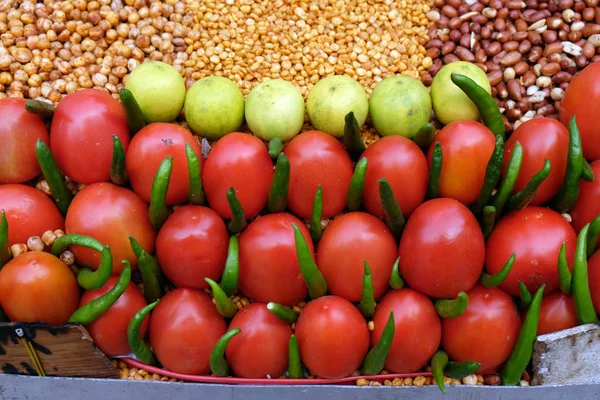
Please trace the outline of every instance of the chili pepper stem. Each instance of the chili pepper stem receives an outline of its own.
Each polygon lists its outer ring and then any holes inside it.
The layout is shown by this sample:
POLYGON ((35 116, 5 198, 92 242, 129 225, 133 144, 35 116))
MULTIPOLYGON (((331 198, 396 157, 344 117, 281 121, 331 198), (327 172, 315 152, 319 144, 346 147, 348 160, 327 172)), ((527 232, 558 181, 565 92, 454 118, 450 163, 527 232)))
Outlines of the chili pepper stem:
POLYGON ((238 311, 238 309, 234 302, 230 299, 216 282, 209 278, 203 279, 209 284, 212 290, 217 310, 223 317, 228 318, 232 318, 238 311))
POLYGON ((110 171, 110 178, 113 183, 117 185, 123 185, 127 183, 128 179, 125 167, 125 153, 124 148, 121 141, 118 136, 113 134, 113 153, 110 171))
POLYGON ((285 153, 281 152, 277 157, 274 174, 274 177, 269 191, 267 208, 270 213, 283 212, 287 206, 287 199, 289 190, 290 174, 290 166, 289 161, 285 153))
POLYGON ((511 270, 516 258, 516 253, 512 253, 511 257, 509 259, 498 273, 491 275, 485 272, 482 275, 480 281, 482 285, 488 288, 492 287, 496 287, 500 285, 507 277, 511 270))
POLYGON ((368 162, 367 158, 361 158, 355 166, 355 170, 351 180, 348 192, 347 199, 347 205, 348 211, 352 212, 360 210, 362 205, 362 196, 364 191, 366 174, 368 166, 368 162))
POLYGON ((379 187, 380 197, 384 210, 385 220, 388 227, 396 237, 400 237, 406 223, 402 211, 390 185, 384 177, 379 180, 379 187))
POLYGON ((572 291, 572 277, 571 272, 569 269, 567 257, 566 252, 566 243, 563 243, 559 252, 558 263, 559 287, 562 292, 567 295, 570 295, 572 291))
POLYGON ((551 171, 551 166, 550 161, 546 159, 542 168, 539 172, 535 174, 522 190, 511 196, 510 197, 507 203, 507 208, 511 210, 520 210, 528 206, 531 201, 535 198, 539 187, 549 175, 551 171))
POLYGON ((203 190, 201 175, 201 169, 200 162, 197 155, 189 144, 190 143, 186 143, 186 154, 189 178, 188 200, 192 204, 201 205, 205 205, 205 196, 203 190))
POLYGON ((435 301, 435 308, 439 316, 443 318, 454 318, 459 316, 463 314, 467 307, 469 299, 468 295, 464 292, 460 292, 455 299, 439 299, 435 301))
POLYGON ((25 105, 26 110, 32 114, 36 114, 43 118, 51 118, 55 111, 55 107, 50 103, 44 101, 36 100, 28 100, 25 105))
POLYGON ((232 338, 242 332, 239 328, 235 328, 226 332, 217 342, 211 352, 209 362, 210 368, 214 375, 221 377, 225 377, 229 375, 229 367, 227 362, 225 359, 225 354, 226 348, 232 338))
POLYGON ((353 112, 349 112, 345 117, 344 135, 343 140, 345 146, 348 152, 353 159, 357 159, 362 153, 365 149, 365 146, 363 142, 361 137, 360 128, 356 119, 353 112))
POLYGON ((427 199, 433 199, 439 197, 439 182, 443 161, 443 156, 441 144, 439 142, 435 142, 434 147, 432 158, 432 163, 431 168, 429 172, 427 193, 426 196, 427 199))
POLYGON ((495 188, 500 178, 504 157, 504 139, 502 135, 497 135, 496 138, 495 148, 489 160, 486 168, 486 172, 483 185, 478 198, 472 208, 473 213, 476 215, 480 214, 492 196, 493 189, 495 188))
POLYGON ((270 301, 267 305, 267 310, 274 314, 276 317, 282 321, 290 324, 296 322, 300 314, 292 308, 286 307, 279 304, 270 301))
POLYGON ((581 179, 584 173, 584 162, 582 146, 580 134, 576 121, 576 117, 572 116, 568 126, 569 134, 569 145, 566 172, 561 186, 557 194, 551 202, 552 208, 561 213, 570 211, 579 195, 581 179))
POLYGON ((232 296, 238 287, 239 275, 239 240, 237 236, 233 235, 230 238, 227 257, 224 270, 221 279, 220 286, 228 297, 232 296))
POLYGON ((229 231, 234 234, 240 233, 244 228, 246 226, 246 222, 243 208, 241 204, 237 198, 235 192, 235 190, 232 186, 227 193, 227 198, 230 208, 232 212, 232 218, 229 222, 228 227, 229 231))
POLYGON ((119 93, 123 108, 125 112, 129 127, 130 132, 133 136, 146 125, 146 119, 142 110, 141 109, 132 92, 126 88, 122 88, 119 93))
POLYGON ((151 192, 151 200, 149 208, 149 216, 151 223, 156 230, 160 229, 170 214, 166 204, 167 193, 170 182, 173 163, 173 156, 168 156, 163 160, 159 166, 153 181, 151 192))
POLYGON ((10 250, 8 238, 8 224, 5 211, 3 208, 0 212, 0 271, 4 265, 12 258, 12 254, 10 250))
POLYGON ((73 195, 66 185, 64 178, 64 176, 60 170, 52 153, 46 144, 39 138, 36 143, 36 156, 41 169, 42 174, 47 182, 57 206, 63 215, 66 215, 70 204, 73 198, 73 195))
POLYGON ((374 289, 372 279, 372 275, 370 267, 367 261, 363 259, 364 267, 362 295, 361 300, 358 306, 359 309, 362 313, 365 318, 370 318, 373 316, 375 309, 374 289))
POLYGON ((319 270, 311 254, 307 243, 302 233, 296 224, 293 222, 294 235, 299 268, 303 276, 308 288, 309 294, 312 299, 325 295, 327 292, 327 284, 323 276, 319 270))
POLYGON ((277 159, 279 155, 283 150, 283 144, 282 140, 278 137, 275 138, 269 141, 268 146, 268 152, 269 156, 273 159, 277 159))
POLYGON ((431 363, 432 374, 435 382, 439 388, 442 393, 447 393, 444 384, 444 370, 448 363, 448 356, 446 352, 442 350, 438 350, 432 358, 431 363))
POLYGON ((159 362, 152 351, 149 345, 145 343, 140 334, 140 329, 143 322, 151 311, 159 304, 160 300, 157 300, 139 310, 132 318, 128 326, 127 335, 128 343, 131 350, 138 360, 139 360, 146 364, 154 366, 159 366, 159 362))
POLYGON ((323 202, 322 195, 322 186, 318 185, 317 191, 316 191, 313 204, 313 209, 311 218, 310 223, 310 233, 312 238, 314 242, 318 242, 320 240, 322 233, 321 223, 323 202))
POLYGON ((415 136, 413 140, 419 147, 425 151, 428 149, 433 141, 436 134, 436 128, 432 123, 428 122, 421 127, 415 136))
POLYGON ((289 353, 288 370, 288 374, 289 378, 294 379, 300 379, 304 377, 304 369, 302 365, 300 353, 296 335, 292 334, 290 337, 288 348, 289 353))
POLYGON ((361 369, 362 375, 370 376, 379 374, 383 369, 392 345, 395 332, 395 325, 394 314, 392 310, 379 340, 375 346, 368 352, 361 369))
POLYGON ((600 215, 597 215, 592 221, 589 228, 588 232, 587 249, 587 257, 590 258, 594 253, 597 245, 598 239, 600 236, 600 215))
POLYGON ((600 322, 594 308, 589 287, 587 253, 587 237, 590 224, 588 223, 582 229, 578 236, 575 258, 573 266, 572 283, 572 291, 578 318, 580 324, 587 324, 600 322))
POLYGON ((389 284, 391 288, 396 290, 400 289, 404 287, 404 282, 400 275, 399 268, 399 264, 400 258, 397 258, 393 266, 390 279, 389 284))

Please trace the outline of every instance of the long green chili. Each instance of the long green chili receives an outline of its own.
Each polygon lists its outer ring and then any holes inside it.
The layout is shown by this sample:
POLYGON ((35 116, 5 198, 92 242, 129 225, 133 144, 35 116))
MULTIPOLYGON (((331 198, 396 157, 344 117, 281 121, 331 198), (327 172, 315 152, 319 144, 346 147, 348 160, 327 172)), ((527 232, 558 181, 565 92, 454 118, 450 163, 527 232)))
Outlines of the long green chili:
POLYGON ((523 159, 523 150, 521 144, 517 141, 513 147, 511 156, 508 165, 505 176, 501 183, 498 192, 492 197, 491 204, 496 208, 496 216, 495 214, 496 221, 502 216, 505 205, 512 193, 518 177, 523 159))
POLYGON ((520 294, 521 308, 525 310, 530 306, 532 301, 532 297, 526 285, 521 281, 519 281, 519 288, 520 294))
POLYGON ((507 277, 511 270, 516 258, 516 253, 513 252, 509 259, 498 273, 491 275, 485 272, 481 275, 480 281, 482 285, 489 288, 492 287, 496 287, 500 285, 507 277))
POLYGON ((584 160, 581 139, 575 116, 573 116, 569 123, 569 145, 566 171, 564 179, 558 193, 551 202, 551 206, 557 211, 562 213, 567 212, 572 209, 579 195, 580 189, 580 182, 584 172, 584 160))
POLYGON ((228 253, 223 273, 220 282, 220 286, 228 297, 232 296, 238 287, 239 275, 239 240, 237 236, 231 235, 229 242, 228 253))
POLYGON ((159 166, 153 181, 151 192, 151 200, 148 213, 151 223, 156 230, 160 229, 168 217, 169 213, 166 203, 166 199, 173 165, 173 156, 167 156, 161 163, 159 166))
POLYGON ((507 204, 507 208, 511 210, 520 210, 528 206, 531 201, 535 198, 539 187, 549 175, 551 171, 551 166, 550 161, 546 159, 541 170, 535 174, 523 189, 510 197, 507 204))
POLYGON ((189 178, 188 200, 192 204, 201 205, 205 205, 205 197, 203 189, 201 174, 201 165, 198 156, 194 151, 190 145, 186 142, 186 154, 189 178))
POLYGON ((232 217, 228 224, 229 231, 234 234, 240 233, 246 225, 244 210, 236 195, 235 189, 232 186, 227 193, 227 199, 232 213, 232 217))
POLYGON ((36 114, 43 118, 51 118, 55 111, 55 107, 51 103, 39 100, 28 100, 25 105, 25 109, 32 114, 36 114))
POLYGON ((432 164, 429 172, 428 183, 428 187, 426 197, 428 199, 433 199, 439 197, 439 182, 442 166, 443 160, 443 156, 441 144, 439 142, 435 142, 432 158, 432 164))
POLYGON ((443 318, 454 318, 459 316, 463 314, 468 307, 469 297, 465 292, 460 292, 455 299, 439 299, 435 301, 435 308, 439 316, 443 318))
POLYGON ((504 159, 504 149, 505 149, 503 136, 497 134, 496 139, 495 148, 487 164, 484 182, 477 200, 474 204, 472 208, 474 214, 479 215, 488 203, 492 196, 493 189, 495 188, 500 178, 504 159))
POLYGON ((154 366, 159 366, 159 363, 150 347, 143 339, 140 334, 140 329, 143 322, 147 315, 159 304, 160 300, 157 300, 139 310, 132 318, 128 326, 127 335, 129 347, 136 358, 146 364, 154 366))
POLYGON ((287 206, 287 199, 289 190, 290 176, 290 166, 289 161, 285 153, 281 152, 277 157, 275 168, 274 175, 269 192, 268 199, 267 208, 270 213, 283 212, 287 206))
POLYGON ((269 302, 266 307, 272 313, 279 319, 282 321, 290 324, 296 322, 300 314, 291 307, 286 307, 277 303, 269 302))
POLYGON ((496 210, 495 206, 489 205, 484 207, 483 211, 482 222, 482 232, 485 239, 487 239, 491 233, 495 225, 496 217, 496 210))
POLYGON ((377 344, 368 352, 361 369, 361 373, 366 376, 378 375, 383 369, 392 345, 395 332, 395 325, 394 314, 392 310, 381 336, 377 344))
POLYGON ((299 268, 307 285, 310 297, 313 299, 323 296, 327 293, 327 284, 323 276, 319 270, 312 256, 307 243, 302 233, 296 224, 292 223, 294 234, 296 249, 299 268))
POLYGON ((568 263, 566 252, 566 243, 563 243, 559 252, 558 263, 559 287, 562 292, 567 295, 570 295, 572 291, 572 277, 571 272, 569 268, 568 263))
POLYGON ((126 88, 122 88, 119 93, 123 108, 125 112, 129 127, 130 132, 132 135, 136 133, 143 128, 146 124, 146 119, 142 110, 141 109, 132 92, 126 88))
POLYGON ((347 199, 347 207, 349 212, 358 211, 361 209, 362 203, 362 197, 365 185, 366 174, 368 166, 368 162, 367 158, 361 158, 355 166, 355 170, 351 180, 348 192, 347 199))
POLYGON ((429 148, 435 137, 436 133, 436 129, 434 125, 430 122, 426 122, 419 130, 415 136, 413 140, 419 147, 425 151, 429 148))
POLYGON ((312 213, 310 223, 310 233, 312 238, 314 242, 318 242, 320 240, 322 233, 321 223, 323 203, 322 186, 318 184, 318 187, 314 197, 312 213))
POLYGON ((431 366, 433 378, 435 382, 439 388, 441 392, 445 394, 447 392, 444 385, 444 371, 449 361, 448 356, 446 352, 442 350, 438 350, 432 358, 431 362, 431 366))
POLYGON ((343 140, 345 146, 348 152, 353 159, 358 159, 362 153, 365 149, 365 146, 363 142, 361 137, 360 128, 356 119, 353 112, 349 112, 345 117, 344 135, 343 140))
POLYGON ((110 174, 110 178, 113 183, 117 185, 123 185, 127 183, 128 179, 125 167, 125 153, 123 145, 121 141, 118 136, 113 134, 113 154, 111 163, 110 174))
POLYGON ((587 236, 590 223, 583 227, 578 236, 572 275, 572 289, 573 297, 578 318, 580 324, 587 324, 599 322, 592 300, 589 286, 588 273, 587 250, 587 236))
POLYGON ((449 361, 444 370, 444 374, 448 377, 452 379, 462 379, 468 376, 473 374, 478 371, 481 365, 479 362, 472 361, 468 361, 458 362, 449 361))
POLYGON ((138 259, 138 265, 142 278, 144 296, 148 302, 153 302, 161 298, 165 294, 157 276, 154 266, 155 261, 152 255, 143 250, 141 255, 138 259))
POLYGON ((592 256, 595 252, 600 234, 600 215, 597 215, 592 221, 589 228, 588 233, 587 250, 587 254, 588 258, 592 256))
POLYGON ((232 338, 242 332, 239 328, 235 328, 226 332, 217 342, 211 352, 209 362, 210 368, 214 375, 221 377, 225 377, 229 375, 229 367, 227 362, 225 359, 225 354, 226 348, 232 338))
POLYGON ((300 353, 298 343, 295 334, 291 334, 288 347, 289 353, 288 370, 288 374, 289 378, 294 379, 300 379, 304 377, 304 370, 302 365, 300 353))
POLYGON ((359 309, 365 318, 371 318, 375 311, 374 287, 373 286, 372 275, 370 267, 367 261, 363 260, 364 265, 363 282, 361 300, 358 306, 359 309))
POLYGON ((583 179, 587 182, 593 182, 595 179, 595 175, 593 170, 591 166, 585 158, 584 157, 583 164, 583 179))
POLYGON ((4 208, 0 213, 0 269, 12 258, 12 254, 10 250, 8 236, 8 224, 4 208))
POLYGON ((378 179, 379 185, 380 198, 383 206, 386 224, 394 235, 395 237, 400 237, 406 223, 400 206, 389 183, 385 178, 378 179))
POLYGON ((46 144, 39 138, 36 143, 36 155, 43 175, 49 187, 56 204, 63 215, 66 215, 70 204, 74 196, 67 187, 63 174, 60 170, 52 153, 46 144))
POLYGON ((214 297, 217 310, 223 317, 228 318, 232 318, 238 311, 236 304, 230 299, 216 282, 209 278, 203 279, 210 285, 214 297))
POLYGON ((269 156, 273 159, 277 159, 279 155, 283 150, 283 144, 282 140, 278 137, 275 138, 269 141, 268 146, 268 152, 269 156))
POLYGON ((400 258, 397 258, 393 266, 392 271, 389 282, 389 284, 391 288, 396 290, 400 289, 404 287, 404 282, 401 276, 400 275, 399 268, 399 264, 400 258))

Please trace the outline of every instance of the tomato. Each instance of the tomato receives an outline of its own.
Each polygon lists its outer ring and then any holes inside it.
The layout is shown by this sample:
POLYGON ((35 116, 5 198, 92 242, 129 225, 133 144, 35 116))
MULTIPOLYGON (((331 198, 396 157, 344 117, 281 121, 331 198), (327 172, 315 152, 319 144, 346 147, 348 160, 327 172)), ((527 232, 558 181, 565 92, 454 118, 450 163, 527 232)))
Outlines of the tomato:
POLYGON ((575 327, 579 325, 575 304, 573 297, 564 294, 558 290, 543 296, 541 305, 539 322, 538 323, 537 335, 541 335, 575 327))
POLYGON ((309 231, 301 221, 290 214, 284 213, 276 213, 263 216, 253 221, 242 233, 239 239, 239 287, 246 295, 256 302, 267 303, 272 301, 285 305, 294 305, 304 299, 308 293, 308 289, 298 266, 292 222, 296 224, 302 233, 314 258, 314 249, 309 231))
POLYGON ((109 94, 97 89, 84 89, 67 95, 58 104, 53 115, 50 133, 50 148, 60 169, 69 177, 77 182, 87 184, 106 181, 110 180, 110 169, 113 153, 113 135, 117 135, 122 143, 126 152, 131 138, 125 113, 120 103, 109 94))
POLYGON ((464 205, 455 200, 447 198, 429 200, 417 208, 407 223, 400 241, 399 252, 401 274, 410 287, 434 298, 454 298, 462 291, 468 291, 476 284, 482 272, 485 254, 485 245, 481 229, 475 217, 464 205))
POLYGON ((290 325, 280 320, 266 308, 266 304, 253 303, 239 311, 234 317, 229 325, 229 329, 239 328, 241 332, 232 339, 226 349, 226 358, 235 375, 242 378, 279 378, 288 368, 288 349, 290 336, 293 332, 290 325))
POLYGON ((600 252, 597 251, 588 261, 588 276, 589 286, 594 307, 596 311, 600 313, 600 252))
POLYGON ((349 376, 360 367, 369 349, 369 333, 367 324, 361 313, 353 304, 338 296, 323 296, 312 301, 307 304, 296 323, 295 331, 299 346, 301 358, 308 370, 318 377, 329 379, 335 379, 349 376))
POLYGON ((385 178, 390 185, 405 217, 411 215, 415 208, 424 201, 427 189, 428 175, 427 161, 422 151, 412 140, 399 136, 387 136, 376 141, 365 150, 360 158, 368 159, 368 164, 363 195, 364 206, 368 212, 381 218, 384 218, 384 210, 380 198, 379 185, 379 179, 385 178))
POLYGON ((167 206, 186 202, 188 198, 189 182, 189 176, 186 152, 186 142, 198 156, 201 167, 205 163, 200 146, 190 131, 176 124, 166 123, 153 123, 144 127, 133 137, 126 155, 126 171, 129 177, 131 185, 136 194, 149 203, 154 178, 158 168, 165 158, 169 156, 173 157, 171 174, 166 199, 167 206))
POLYGON ((495 136, 486 126, 478 122, 469 120, 470 121, 455 121, 445 126, 436 136, 428 152, 428 160, 430 169, 432 164, 432 159, 435 143, 440 142, 443 158, 439 182, 439 193, 441 197, 453 198, 467 205, 475 203, 479 196, 484 180, 488 163, 495 147, 495 136))
POLYGON ((156 253, 160 265, 167 278, 177 286, 200 289, 209 287, 204 278, 208 278, 218 281, 223 271, 227 256, 229 237, 226 226, 221 218, 212 210, 208 208, 194 205, 186 205, 176 210, 165 222, 158 234, 156 242, 156 253))
POLYGON ((518 338, 521 327, 521 322, 519 314, 513 303, 511 296, 497 288, 486 288, 481 285, 477 285, 468 292, 469 302, 466 310, 461 316, 442 320, 442 346, 452 360, 459 362, 466 361, 475 361, 480 363, 479 373, 491 373, 508 359, 518 338))
MULTIPOLYGON (((110 357, 125 355, 131 352, 128 342, 127 332, 130 321, 139 310, 147 305, 147 303, 142 293, 134 283, 130 282, 127 288, 115 303, 101 316, 86 327, 94 341, 101 351, 110 357)), ((96 299, 105 294, 113 288, 119 278, 113 275, 101 288, 91 291, 87 291, 81 296, 80 307, 96 299)), ((146 316, 140 328, 140 334, 143 338, 147 333, 150 317, 146 316)))
POLYGON ((572 218, 572 224, 577 233, 588 223, 591 223, 596 216, 600 215, 600 160, 592 163, 590 165, 595 174, 595 178, 593 182, 580 181, 580 192, 574 206, 569 212, 572 218))
POLYGON ((393 373, 410 373, 418 371, 428 363, 440 345, 441 335, 441 323, 433 304, 426 296, 414 290, 406 288, 388 292, 377 306, 373 319, 375 328, 371 333, 371 346, 374 347, 379 341, 389 318, 391 312, 394 312, 395 331, 390 352, 386 360, 385 369, 393 373))
POLYGON ((594 106, 600 99, 600 63, 596 62, 590 64, 581 71, 577 73, 568 86, 558 108, 560 120, 567 127, 571 119, 574 115, 580 132, 584 157, 590 161, 594 161, 600 159, 600 136, 597 129, 597 124, 600 117, 600 111, 594 106))
POLYGON ((385 224, 378 218, 369 214, 360 212, 345 214, 335 219, 327 226, 319 243, 317 251, 317 264, 327 282, 329 293, 340 296, 352 302, 360 302, 362 293, 364 268, 363 259, 367 261, 371 269, 375 298, 380 299, 388 288, 392 267, 397 257, 397 245, 394 237, 385 224))
POLYGON ((312 214, 314 199, 318 186, 322 185, 322 197, 323 203, 322 218, 327 219, 339 214, 345 209, 348 190, 353 173, 352 162, 343 145, 334 136, 318 131, 309 131, 301 134, 292 139, 285 148, 284 152, 289 159, 290 167, 290 181, 288 199, 288 205, 290 210, 301 218, 310 218, 312 214))
POLYGON ((211 208, 224 218, 230 219, 232 215, 227 198, 227 191, 232 187, 236 190, 236 196, 243 208, 246 219, 253 219, 266 206, 271 183, 274 173, 273 164, 265 144, 256 137, 245 133, 233 132, 220 139, 211 150, 202 171, 203 186, 207 200, 211 208))
POLYGON ((17 322, 44 322, 50 325, 61 325, 67 322, 71 315, 76 311, 79 300, 79 287, 72 271, 60 259, 49 253, 33 251, 18 256, 7 263, 0 271, 0 305, 11 320, 17 322))
POLYGON ((209 295, 202 291, 180 288, 168 292, 154 310, 151 316, 149 330, 150 342, 157 358, 164 367, 170 371, 183 374, 200 375, 207 375, 210 371, 209 358, 214 346, 227 329, 226 321, 218 312, 209 295))
POLYGON ((7 184, 5 185, 0 185, 0 210, 4 210, 8 223, 9 245, 20 243, 26 243, 30 236, 42 236, 44 232, 49 230, 54 231, 58 229, 64 230, 64 218, 52 200, 42 192, 32 187, 19 184, 7 184))
POLYGON ((0 101, 0 113, 3 117, 3 122, 0 128, 0 143, 2 143, 2 150, 0 154, 0 183, 23 183, 33 179, 41 173, 35 150, 37 140, 41 139, 44 143, 48 143, 48 132, 41 117, 26 110, 25 105, 28 100, 17 98, 5 98, 0 101))
MULTIPOLYGON (((77 193, 72 202, 67 213, 65 224, 66 233, 76 233, 94 238, 103 244, 109 246, 113 257, 113 275, 119 275, 124 267, 123 260, 129 261, 132 267, 137 269, 137 259, 131 248, 129 236, 133 236, 147 252, 153 253, 156 233, 149 220, 148 213, 148 205, 138 196, 130 190, 107 182, 103 182, 87 186, 77 193)), ((101 256, 99 252, 91 249, 78 246, 71 246, 72 251, 79 264, 89 266, 94 269, 98 268, 101 256)))
POLYGON ((550 175, 542 182, 537 191, 535 198, 529 204, 533 206, 548 202, 557 194, 565 175, 569 142, 569 134, 566 128, 558 121, 548 118, 536 118, 525 122, 518 127, 506 142, 503 169, 504 176, 515 144, 519 142, 523 150, 523 160, 515 186, 514 193, 524 188, 534 175, 542 169, 546 159, 550 161, 550 175))
POLYGON ((522 281, 527 287, 530 293, 534 293, 542 284, 546 284, 545 292, 549 293, 558 288, 558 255, 563 242, 566 242, 567 258, 571 269, 574 256, 577 238, 575 232, 569 223, 558 213, 547 208, 539 207, 526 207, 525 209, 507 214, 500 219, 486 242, 486 269, 491 275, 499 272, 514 252, 517 257, 507 278, 499 287, 511 295, 518 297, 520 292, 518 282, 522 281))

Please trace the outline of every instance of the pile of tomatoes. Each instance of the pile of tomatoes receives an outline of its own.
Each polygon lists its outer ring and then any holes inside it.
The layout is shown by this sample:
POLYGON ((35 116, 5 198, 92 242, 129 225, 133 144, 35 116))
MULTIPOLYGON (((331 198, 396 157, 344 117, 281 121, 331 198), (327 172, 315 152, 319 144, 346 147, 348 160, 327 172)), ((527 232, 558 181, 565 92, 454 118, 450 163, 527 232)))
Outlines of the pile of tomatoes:
MULTIPOLYGON (((382 137, 356 157, 336 137, 320 131, 303 132, 276 151, 253 135, 234 131, 217 141, 207 153, 192 132, 175 123, 151 123, 131 133, 126 113, 117 100, 102 91, 90 89, 68 94, 55 108, 51 121, 26 110, 24 99, 1 100, 0 204, 8 229, 3 246, 27 243, 30 237, 58 230, 91 238, 110 249, 113 275, 98 288, 82 290, 74 273, 47 245, 45 251, 30 251, 11 259, 5 248, 0 249, 4 265, 0 272, 0 306, 9 320, 59 325, 70 321, 77 309, 113 291, 130 267, 135 279, 126 283, 121 295, 86 326, 99 348, 109 356, 122 356, 131 353, 131 320, 143 307, 147 315, 137 329, 150 346, 137 342, 136 346, 153 352, 156 362, 172 372, 201 375, 211 374, 215 346, 228 331, 241 330, 229 338, 224 355, 235 376, 245 378, 279 377, 287 373, 292 350, 290 338, 297 339, 300 359, 309 373, 325 378, 345 378, 361 368, 393 316, 393 333, 382 361, 390 373, 413 373, 422 370, 442 348, 452 362, 476 361, 478 374, 500 372, 517 345, 533 294, 545 287, 535 332, 541 335, 581 324, 579 306, 558 272, 561 256, 573 271, 579 235, 600 212, 600 140, 593 139, 595 120, 592 107, 581 105, 579 82, 599 72, 594 63, 574 79, 562 103, 561 119, 535 118, 520 125, 506 141, 494 193, 500 192, 517 142, 523 158, 511 195, 518 194, 549 161, 550 171, 524 204, 509 203, 491 216, 493 228, 488 233, 482 227, 490 222, 479 202, 499 140, 482 122, 458 120, 442 128, 425 149, 403 136, 382 137), (569 217, 551 207, 570 170, 573 141, 567 126, 574 114, 594 179, 579 182, 569 217), (51 198, 33 186, 52 161, 73 181, 85 185, 71 198, 51 198), (159 267, 160 299, 135 285, 142 253, 159 267), (226 313, 210 295, 228 267, 238 269, 221 286, 227 297, 248 297, 250 304, 226 313), (289 164, 289 177, 279 189, 284 195, 276 212, 269 212, 273 186, 282 170, 273 168, 284 156, 289 164), (115 136, 124 151, 124 180, 115 183, 113 173, 115 136), (512 257, 512 268, 503 281, 484 285, 488 277, 501 273, 512 257), (368 284, 377 307, 369 312, 364 293, 368 284), (192 201, 191 182, 201 182, 202 196, 192 201), (202 175, 191 176, 190 157, 196 156, 202 175), (48 145, 53 158, 40 161, 41 142, 48 145), (437 149, 441 149, 441 170, 432 175, 437 149), (393 205, 382 194, 382 181, 390 185, 393 205), (156 173, 170 160, 167 182, 156 173), (319 272, 307 275, 301 266, 313 263, 319 272), (464 309, 444 314, 443 307, 456 307, 461 299, 464 309), (400 210, 400 230, 390 210, 400 210), (281 307, 289 319, 271 311, 273 306, 281 307), (157 199, 165 203, 162 211, 151 204, 157 199), (362 179, 356 171, 364 158, 362 179), (298 317, 291 307, 303 307, 298 317)), ((600 253, 593 255, 595 241, 587 249, 590 293, 595 309, 600 311, 600 253)), ((97 270, 103 261, 101 247, 70 245, 78 266, 97 270)))

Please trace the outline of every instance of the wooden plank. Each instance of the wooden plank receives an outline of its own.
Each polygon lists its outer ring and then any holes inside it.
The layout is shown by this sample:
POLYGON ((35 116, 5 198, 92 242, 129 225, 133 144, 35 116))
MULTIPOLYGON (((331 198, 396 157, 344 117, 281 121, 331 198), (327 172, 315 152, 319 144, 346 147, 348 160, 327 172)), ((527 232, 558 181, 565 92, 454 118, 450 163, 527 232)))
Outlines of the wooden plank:
POLYGON ((24 337, 28 340, 36 351, 47 376, 74 377, 114 378, 119 377, 111 362, 96 346, 86 329, 82 326, 77 324, 70 324, 54 327, 39 323, 0 323, 0 373, 37 375, 34 364, 17 334, 17 329, 22 329, 24 337))

